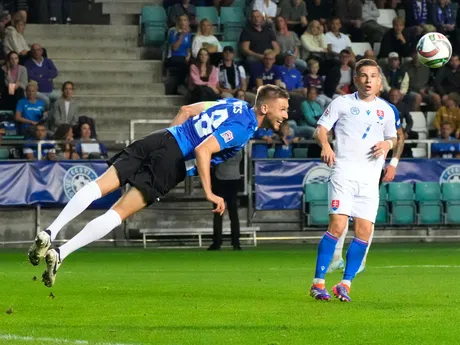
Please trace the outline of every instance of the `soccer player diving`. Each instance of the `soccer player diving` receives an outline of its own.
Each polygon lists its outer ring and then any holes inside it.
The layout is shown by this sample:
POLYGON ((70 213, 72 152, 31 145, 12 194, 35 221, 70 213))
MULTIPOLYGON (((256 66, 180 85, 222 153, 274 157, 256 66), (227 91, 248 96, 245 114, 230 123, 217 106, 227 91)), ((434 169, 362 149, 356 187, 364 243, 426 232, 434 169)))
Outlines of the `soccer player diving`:
POLYGON ((258 89, 255 105, 252 109, 247 102, 235 99, 227 99, 216 102, 202 102, 182 107, 169 128, 157 131, 135 142, 108 160, 109 168, 102 176, 86 185, 74 195, 51 225, 45 230, 38 234, 28 253, 30 262, 36 266, 44 256, 46 264, 46 269, 42 276, 42 280, 47 287, 51 287, 55 282, 57 271, 65 258, 74 251, 104 237, 127 218, 154 202, 157 198, 166 194, 187 176, 199 175, 207 200, 217 205, 213 211, 222 215, 225 210, 225 203, 222 198, 212 193, 210 172, 211 167, 220 163, 233 156, 246 145, 258 127, 268 127, 277 131, 281 123, 288 119, 288 92, 281 88, 273 85, 265 85, 258 89), (106 213, 90 222, 75 236, 59 248, 50 249, 52 242, 63 227, 82 212, 94 201, 127 184, 131 187, 106 213))
POLYGON ((373 60, 363 59, 356 64, 353 78, 357 92, 337 98, 328 107, 318 122, 315 137, 321 147, 321 159, 332 169, 328 185, 330 223, 328 229, 319 243, 314 279, 310 291, 311 296, 319 300, 330 300, 331 298, 325 284, 325 276, 332 259, 338 240, 346 228, 349 218, 353 218, 355 235, 347 251, 345 269, 342 281, 332 288, 333 294, 342 301, 351 302, 350 293, 351 284, 364 258, 377 214, 379 199, 379 180, 386 155, 396 144, 395 110, 390 104, 376 96, 380 90, 382 77, 377 63, 373 60), (336 138, 335 153, 328 142, 328 133, 333 127, 336 138))

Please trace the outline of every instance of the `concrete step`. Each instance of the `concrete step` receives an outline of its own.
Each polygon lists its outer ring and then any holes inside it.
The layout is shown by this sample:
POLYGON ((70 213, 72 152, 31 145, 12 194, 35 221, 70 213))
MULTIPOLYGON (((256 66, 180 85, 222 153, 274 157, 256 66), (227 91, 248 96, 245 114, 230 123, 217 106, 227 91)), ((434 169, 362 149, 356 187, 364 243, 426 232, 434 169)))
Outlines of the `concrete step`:
POLYGON ((138 84, 161 83, 161 75, 152 71, 126 72, 125 71, 111 72, 104 71, 100 72, 92 71, 93 72, 81 71, 64 71, 60 70, 58 65, 60 72, 59 80, 70 80, 77 84, 82 83, 134 83, 138 84))
MULTIPOLYGON (((134 107, 112 106, 99 106, 79 104, 80 113, 85 114, 98 119, 106 121, 109 125, 113 120, 113 125, 120 123, 129 123, 130 120, 135 119, 170 119, 172 120, 177 113, 177 108, 175 109, 171 107, 134 107)), ((140 128, 145 125, 139 125, 140 128)))
POLYGON ((54 59, 53 57, 53 61, 61 72, 70 71, 80 71, 117 72, 121 71, 126 72, 136 72, 140 71, 149 72, 155 72, 161 75, 163 63, 158 60, 126 60, 121 63, 117 60, 90 60, 54 59))
MULTIPOLYGON (((113 95, 136 96, 145 95, 143 96, 152 95, 164 95, 164 85, 160 83, 145 84, 135 83, 137 84, 124 83, 120 84, 106 83, 102 81, 98 83, 80 83, 76 85, 77 93, 80 95, 113 95)), ((55 79, 55 89, 59 89, 60 85, 66 81, 63 75, 55 79)))
POLYGON ((102 2, 102 13, 105 14, 125 14, 140 15, 142 7, 146 6, 147 5, 154 5, 151 3, 149 4, 135 1, 137 2, 110 3, 106 2, 102 2))
POLYGON ((47 49, 49 57, 52 59, 80 59, 85 60, 89 59, 100 60, 125 60, 140 59, 140 48, 125 48, 103 47, 67 48, 62 48, 52 47, 47 49))
POLYGON ((92 37, 93 36, 75 36, 69 37, 65 36, 55 37, 46 37, 39 35, 33 34, 31 35, 27 35, 26 39, 29 44, 38 43, 43 47, 48 49, 51 48, 78 48, 93 47, 116 48, 133 48, 138 47, 138 35, 122 36, 92 37))
POLYGON ((29 34, 38 37, 40 36, 45 37, 60 37, 69 36, 70 39, 73 36, 81 37, 85 37, 85 36, 94 38, 97 37, 120 37, 135 37, 139 34, 139 29, 138 25, 58 25, 36 24, 27 24, 25 32, 25 37, 29 37, 29 34))
POLYGON ((80 104, 89 107, 151 107, 151 109, 165 108, 174 113, 178 111, 179 107, 185 103, 185 99, 181 96, 132 96, 118 95, 112 96, 98 95, 94 96, 88 95, 80 95, 78 92, 75 98, 79 105, 80 104))

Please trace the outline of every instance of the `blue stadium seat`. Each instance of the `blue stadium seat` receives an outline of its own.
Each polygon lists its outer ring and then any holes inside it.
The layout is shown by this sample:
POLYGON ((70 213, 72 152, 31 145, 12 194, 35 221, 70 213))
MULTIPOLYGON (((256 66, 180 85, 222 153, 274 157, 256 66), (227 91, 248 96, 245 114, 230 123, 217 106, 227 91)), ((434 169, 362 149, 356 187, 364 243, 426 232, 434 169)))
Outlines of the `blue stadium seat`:
POLYGON ((167 15, 165 9, 161 6, 150 5, 148 6, 144 6, 141 11, 140 22, 143 30, 148 27, 162 27, 167 28, 167 15))
POLYGON ((442 219, 443 209, 441 199, 441 192, 440 187, 438 182, 417 182, 415 185, 415 199, 418 204, 418 208, 419 212, 418 217, 418 224, 438 224, 442 223, 442 219))
POLYGON ((202 19, 208 19, 213 25, 217 25, 219 21, 219 18, 218 13, 216 8, 212 6, 200 6, 196 8, 197 19, 199 23, 202 19))
POLYGON ((442 194, 442 199, 445 203, 445 217, 444 219, 446 224, 460 224, 460 183, 443 183, 441 188, 442 194))
POLYGON ((392 209, 391 216, 391 223, 397 225, 405 225, 414 224, 415 222, 416 209, 414 201, 414 192, 412 183, 388 183, 388 201, 391 202, 392 209))
POLYGON ((327 183, 320 183, 316 184, 314 183, 312 184, 306 184, 304 187, 304 200, 308 205, 308 214, 304 203, 304 215, 307 216, 307 225, 327 225, 329 221, 328 196, 328 187, 327 183))

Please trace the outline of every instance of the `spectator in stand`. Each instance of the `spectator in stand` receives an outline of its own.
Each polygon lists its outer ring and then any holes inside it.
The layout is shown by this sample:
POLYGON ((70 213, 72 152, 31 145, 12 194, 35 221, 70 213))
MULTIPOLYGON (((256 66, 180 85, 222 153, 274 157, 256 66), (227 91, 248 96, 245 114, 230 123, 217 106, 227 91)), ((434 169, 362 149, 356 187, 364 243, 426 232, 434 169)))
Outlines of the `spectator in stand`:
POLYGON ((267 158, 268 156, 268 151, 269 145, 273 145, 273 136, 274 134, 272 129, 262 128, 258 128, 254 135, 252 139, 259 140, 264 140, 266 144, 253 144, 252 147, 252 153, 251 155, 252 159, 260 159, 267 158))
POLYGON ((19 60, 20 64, 24 64, 29 57, 28 53, 29 53, 30 48, 25 39, 23 35, 25 27, 25 22, 21 20, 16 20, 13 25, 9 26, 5 29, 4 41, 3 42, 4 54, 7 55, 12 51, 18 52, 19 56, 19 60))
POLYGON ((39 44, 33 44, 32 46, 31 53, 32 57, 25 62, 24 66, 27 70, 29 80, 37 81, 38 86, 38 90, 41 95, 37 96, 42 99, 42 95, 46 97, 45 100, 49 106, 49 99, 52 98, 52 94, 54 87, 53 79, 55 79, 58 75, 58 71, 52 60, 47 58, 43 57, 43 50, 39 44))
POLYGON ((254 11, 258 11, 262 14, 266 21, 270 22, 274 20, 277 14, 277 4, 271 0, 255 0, 253 4, 252 10, 254 11))
POLYGON ((332 8, 328 0, 312 0, 306 2, 307 12, 307 19, 310 23, 314 20, 319 21, 322 29, 321 33, 327 32, 327 22, 331 19, 332 15, 332 8))
POLYGON ((438 72, 434 82, 436 91, 439 93, 443 101, 447 101, 448 98, 454 99, 458 105, 460 102, 460 70, 459 72, 460 62, 459 57, 457 53, 453 53, 449 62, 446 66, 442 67, 438 72))
POLYGON ((280 66, 279 69, 281 80, 284 84, 286 89, 290 93, 291 97, 295 95, 302 97, 306 97, 307 91, 304 86, 302 75, 299 70, 296 69, 295 64, 295 54, 292 50, 285 53, 284 61, 284 65, 280 66))
POLYGON ((210 55, 210 60, 213 65, 217 65, 221 59, 222 47, 218 39, 212 34, 213 28, 212 23, 208 19, 204 19, 200 21, 199 30, 195 36, 193 40, 192 49, 192 58, 198 58, 198 53, 201 49, 205 49, 210 55))
POLYGON ((361 0, 337 0, 335 8, 336 14, 340 19, 344 27, 345 32, 351 35, 352 41, 356 42, 360 42, 364 41, 364 37, 362 27, 361 27, 363 19, 363 5, 361 0))
POLYGON ((289 122, 285 121, 280 125, 280 127, 278 139, 282 142, 275 144, 275 150, 273 158, 280 158, 278 159, 287 158, 292 158, 293 144, 298 142, 301 139, 292 135, 292 130, 289 122))
POLYGON ((373 0, 364 0, 362 11, 362 29, 366 36, 366 40, 372 43, 381 41, 383 36, 389 29, 379 24, 377 21, 380 15, 379 10, 373 0))
POLYGON ((439 108, 433 121, 433 126, 437 131, 437 135, 439 136, 441 135, 442 125, 444 123, 449 123, 453 131, 455 131, 455 138, 460 138, 460 111, 454 99, 446 98, 445 105, 439 108))
POLYGON ((320 68, 319 62, 311 58, 308 62, 309 75, 308 73, 304 78, 304 84, 307 89, 314 88, 317 92, 317 96, 315 100, 324 110, 333 100, 324 94, 324 76, 320 76, 318 73, 320 68))
POLYGON ((275 34, 269 27, 264 25, 264 19, 262 15, 259 11, 252 11, 250 23, 245 27, 244 27, 240 37, 241 49, 242 53, 246 58, 247 63, 250 64, 261 62, 264 58, 264 51, 268 49, 273 49, 275 56, 279 54, 280 50, 278 43, 277 43, 275 34))
POLYGON ((226 46, 223 50, 223 59, 221 63, 218 67, 219 73, 219 81, 218 88, 221 94, 222 98, 227 98, 234 97, 245 101, 247 86, 247 82, 246 73, 244 67, 236 64, 233 59, 234 57, 234 50, 232 46, 226 46))
POLYGON ((279 66, 275 65, 276 55, 275 51, 268 49, 264 53, 263 63, 254 64, 251 79, 256 80, 252 82, 252 92, 249 92, 245 95, 249 103, 254 104, 256 93, 258 88, 263 85, 270 84, 279 86, 281 82, 281 75, 279 70, 279 66))
POLYGON ((231 6, 234 0, 212 0, 212 6, 216 7, 217 10, 220 15, 220 8, 223 7, 227 7, 231 6))
POLYGON ((440 134, 438 139, 444 141, 444 142, 435 143, 431 144, 431 148, 432 158, 441 158, 445 159, 454 158, 460 158, 460 144, 456 143, 450 143, 447 141, 453 141, 457 139, 451 135, 454 130, 450 122, 446 121, 441 124, 440 134))
POLYGON ((66 123, 72 125, 77 124, 79 112, 78 106, 73 98, 74 86, 73 82, 67 81, 62 85, 61 90, 62 94, 60 99, 59 99, 53 104, 53 108, 50 114, 48 123, 48 127, 53 131, 62 124, 66 123))
POLYGON ((407 57, 411 56, 412 50, 410 44, 403 33, 404 27, 404 21, 401 17, 397 17, 393 19, 393 28, 387 31, 387 33, 383 36, 379 53, 378 59, 387 58, 391 52, 396 52, 401 57, 407 57))
POLYGON ((49 20, 50 24, 56 24, 60 23, 65 24, 72 24, 72 12, 71 14, 72 6, 72 0, 49 0, 48 3, 50 18, 49 20))
POLYGON ((304 50, 305 54, 304 58, 308 58, 312 55, 319 55, 320 59, 325 57, 321 56, 328 52, 328 49, 326 37, 322 32, 322 27, 319 21, 313 20, 308 24, 308 28, 301 37, 302 46, 304 50))
MULTIPOLYGON (((238 211, 238 192, 240 188, 241 182, 240 164, 243 157, 242 150, 240 150, 232 157, 221 164, 217 165, 212 183, 212 189, 215 194, 223 198, 227 205, 231 231, 231 244, 234 250, 241 250, 240 241, 240 227, 238 211)), ((220 250, 222 243, 222 230, 223 216, 218 213, 214 213, 213 224, 213 242, 207 250, 220 250)))
POLYGON ((401 124, 405 124, 404 129, 405 139, 417 140, 419 137, 417 132, 412 131, 413 123, 413 119, 411 115, 410 116, 410 111, 408 106, 403 100, 403 96, 399 90, 394 88, 389 91, 389 102, 393 104, 397 109, 399 113, 401 124))
POLYGON ((275 21, 276 33, 276 38, 280 48, 280 53, 277 58, 281 65, 284 61, 284 55, 289 51, 294 52, 295 56, 295 64, 297 69, 302 72, 306 71, 307 66, 306 62, 300 58, 299 47, 301 43, 300 42, 299 38, 295 32, 289 30, 286 21, 283 17, 277 16, 275 21))
POLYGON ((412 55, 412 60, 405 65, 404 67, 409 77, 409 91, 406 97, 406 101, 412 110, 416 111, 420 111, 420 107, 422 102, 429 104, 436 110, 440 108, 441 104, 441 97, 433 91, 433 88, 429 85, 430 79, 430 69, 427 68, 420 63, 416 50, 412 55))
MULTIPOLYGON (((34 134, 31 139, 35 141, 50 140, 50 138, 48 138, 46 126, 43 122, 38 122, 34 127, 34 134)), ((23 153, 26 159, 30 160, 34 160, 38 159, 38 143, 28 143, 24 144, 23 153)), ((55 145, 53 144, 45 143, 41 145, 41 159, 46 160, 55 160, 55 145)))
POLYGON ((183 15, 187 16, 191 27, 196 28, 198 24, 196 17, 196 9, 195 5, 191 4, 189 0, 180 0, 182 1, 169 8, 169 12, 168 21, 170 27, 176 25, 177 16, 178 17, 183 15))
POLYGON ((341 51, 346 50, 352 52, 351 47, 351 42, 350 38, 346 35, 340 32, 342 26, 341 19, 337 17, 333 17, 330 22, 330 31, 325 34, 325 38, 327 46, 327 52, 334 57, 339 57, 341 51))
POLYGON ((344 49, 340 54, 339 60, 340 64, 333 66, 327 75, 325 80, 324 87, 324 93, 329 97, 333 99, 351 93, 353 85, 352 80, 353 69, 349 66, 352 59, 351 51, 344 49))
POLYGON ((44 100, 37 99, 37 95, 38 87, 36 82, 32 81, 27 84, 26 89, 26 98, 21 99, 18 103, 16 109, 15 117, 15 121, 20 124, 20 132, 24 137, 29 137, 33 134, 33 130, 32 126, 36 125, 38 122, 43 121, 46 117, 45 109, 46 107, 44 100))
POLYGON ((423 27, 427 24, 428 20, 428 0, 404 0, 405 18, 405 23, 408 28, 415 27, 419 27, 420 33, 423 31, 423 27))
POLYGON ((289 29, 295 32, 299 35, 303 33, 306 28, 308 23, 307 18, 307 11, 305 2, 301 0, 284 0, 281 5, 280 16, 286 19, 289 29))
POLYGON ((455 36, 455 20, 451 2, 448 0, 437 0, 432 3, 429 12, 429 22, 435 26, 437 31, 446 35, 452 36, 451 41, 455 36))
POLYGON ((185 83, 185 79, 189 71, 189 63, 191 55, 192 37, 190 31, 189 20, 187 15, 179 15, 176 20, 176 27, 169 29, 168 40, 169 46, 168 53, 165 65, 166 68, 176 81, 177 85, 182 85, 185 83))
POLYGON ((394 88, 399 90, 404 97, 407 94, 409 86, 410 81, 407 72, 400 68, 400 61, 398 53, 394 52, 391 52, 388 57, 388 64, 381 69, 383 74, 385 78, 382 78, 382 84, 384 93, 383 97, 388 99, 388 94, 390 89, 394 88))
POLYGON ((2 68, 4 74, 5 86, 4 91, 2 96, 3 100, 2 106, 6 109, 15 112, 17 104, 20 99, 24 98, 25 94, 25 89, 28 82, 27 69, 23 66, 19 65, 19 55, 15 52, 11 51, 8 55, 5 63, 2 68))
POLYGON ((80 159, 97 159, 108 158, 107 150, 104 144, 99 142, 95 136, 94 137, 92 133, 90 124, 86 122, 79 123, 77 138, 82 142, 77 143, 76 147, 76 151, 80 159))
POLYGON ((189 88, 191 91, 191 103, 203 101, 215 101, 220 98, 220 92, 218 88, 219 80, 219 74, 217 68, 211 64, 209 54, 206 49, 199 49, 198 58, 192 63, 190 71, 189 88))
POLYGON ((57 141, 67 141, 64 143, 56 145, 56 160, 75 160, 79 159, 79 155, 76 151, 75 146, 72 142, 74 139, 72 126, 68 124, 61 124, 56 130, 52 138, 57 141))
POLYGON ((290 125, 294 130, 295 135, 307 139, 311 139, 316 128, 317 123, 318 119, 322 116, 324 108, 319 105, 316 100, 318 94, 315 87, 309 87, 307 94, 307 99, 301 103, 301 110, 303 117, 303 119, 299 121, 289 120, 288 121, 290 125))

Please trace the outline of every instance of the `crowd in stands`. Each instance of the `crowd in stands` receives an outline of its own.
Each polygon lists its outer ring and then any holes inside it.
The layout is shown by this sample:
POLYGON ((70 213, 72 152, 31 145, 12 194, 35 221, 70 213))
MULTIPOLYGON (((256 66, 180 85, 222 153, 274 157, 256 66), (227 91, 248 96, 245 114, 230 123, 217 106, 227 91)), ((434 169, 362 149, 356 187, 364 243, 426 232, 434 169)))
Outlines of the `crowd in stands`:
MULTIPOLYGON (((395 104, 400 112, 406 139, 437 138, 447 140, 460 139, 460 102, 459 43, 457 37, 457 3, 443 0, 256 0, 245 3, 246 23, 241 23, 237 36, 229 42, 229 27, 202 17, 198 22, 197 7, 216 5, 205 1, 183 0, 179 3, 167 3, 170 27, 168 33, 165 65, 168 79, 174 81, 171 93, 177 92, 188 96, 190 102, 215 100, 233 96, 253 104, 257 87, 266 84, 282 85, 290 92, 289 121, 278 135, 262 129, 254 137, 265 141, 266 145, 256 145, 252 157, 267 158, 267 149, 272 146, 273 138, 281 139, 284 148, 291 147, 299 138, 311 139, 317 121, 330 102, 337 97, 354 91, 353 68, 356 62, 363 58, 374 59, 379 63, 383 77, 381 97, 395 104), (420 64, 416 52, 416 45, 421 36, 430 32, 440 32, 446 34, 453 45, 453 54, 448 64, 439 70, 431 70, 420 64), (411 112, 435 111, 434 119, 428 118, 435 130, 427 134, 416 132, 411 112), (380 9, 404 10, 400 16, 394 16, 390 28, 379 23, 380 9), (354 42, 370 42, 374 48, 361 52, 354 52, 354 42)), ((273 147, 277 157, 286 157, 281 148, 273 147)), ((460 152, 451 148, 450 156, 458 156, 460 152)), ((411 148, 414 144, 403 154, 412 158, 411 148)), ((222 7, 232 5, 219 3, 218 11, 222 12, 222 7)))
POLYGON ((53 62, 47 55, 46 50, 38 43, 29 44, 24 37, 24 32, 26 28, 27 12, 21 10, 11 16, 7 13, 3 13, 0 29, 1 42, 0 63, 0 139, 2 143, 0 155, 2 159, 7 158, 14 158, 37 159, 39 155, 36 141, 43 140, 55 140, 68 141, 63 144, 42 144, 42 158, 51 160, 101 158, 107 156, 106 147, 97 141, 95 126, 92 118, 82 115, 79 111, 78 105, 73 97, 75 86, 73 82, 67 81, 62 85, 60 94, 55 91, 54 79, 59 75, 58 69, 53 62), (30 141, 22 147, 15 145, 8 145, 8 139, 30 141), (72 143, 73 139, 80 141, 76 144, 72 143))

